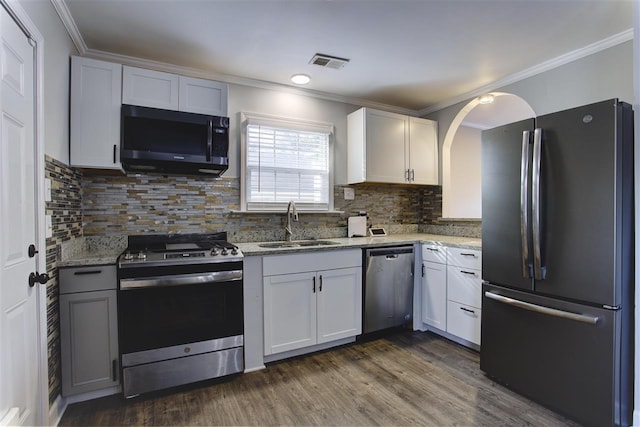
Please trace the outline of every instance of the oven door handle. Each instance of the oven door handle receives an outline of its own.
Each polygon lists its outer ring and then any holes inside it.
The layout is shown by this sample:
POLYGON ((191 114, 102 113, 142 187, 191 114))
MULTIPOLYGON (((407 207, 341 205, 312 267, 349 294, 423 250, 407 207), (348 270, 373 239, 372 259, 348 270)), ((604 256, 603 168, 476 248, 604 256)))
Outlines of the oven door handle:
POLYGON ((166 287, 188 285, 235 281, 242 280, 243 274, 242 270, 186 274, 151 277, 120 279, 120 290, 126 290, 155 287, 166 287))

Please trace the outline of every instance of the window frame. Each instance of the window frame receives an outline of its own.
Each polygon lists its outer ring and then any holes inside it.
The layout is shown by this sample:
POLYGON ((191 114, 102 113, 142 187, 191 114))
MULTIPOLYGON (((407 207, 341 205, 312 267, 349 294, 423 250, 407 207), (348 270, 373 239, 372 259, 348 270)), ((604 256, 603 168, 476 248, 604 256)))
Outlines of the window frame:
POLYGON ((296 204, 297 210, 301 212, 329 213, 334 211, 334 132, 335 126, 331 123, 257 113, 241 112, 241 165, 240 188, 240 212, 255 213, 284 212, 287 208, 288 202, 270 202, 262 204, 259 208, 249 208, 247 200, 247 126, 258 124, 297 131, 310 131, 328 134, 328 167, 329 171, 328 182, 328 198, 327 209, 310 208, 302 204, 296 204))

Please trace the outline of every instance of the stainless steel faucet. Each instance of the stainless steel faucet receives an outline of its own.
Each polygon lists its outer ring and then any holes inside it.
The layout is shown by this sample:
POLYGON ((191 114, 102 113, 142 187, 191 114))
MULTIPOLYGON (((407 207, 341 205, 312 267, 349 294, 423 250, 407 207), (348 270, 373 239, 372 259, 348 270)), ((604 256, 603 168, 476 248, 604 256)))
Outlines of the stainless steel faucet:
POLYGON ((297 210, 294 201, 290 201, 288 204, 286 216, 285 238, 288 242, 292 241, 291 219, 293 216, 293 221, 299 221, 297 210))

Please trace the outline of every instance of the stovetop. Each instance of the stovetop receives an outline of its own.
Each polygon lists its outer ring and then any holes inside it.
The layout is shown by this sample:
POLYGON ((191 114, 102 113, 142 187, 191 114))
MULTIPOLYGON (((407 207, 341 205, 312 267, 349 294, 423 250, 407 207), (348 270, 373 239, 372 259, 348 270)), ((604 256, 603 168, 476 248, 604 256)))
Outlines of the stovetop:
POLYGON ((215 263, 241 261, 243 257, 242 252, 234 245, 226 241, 226 232, 205 234, 184 234, 129 236, 127 249, 119 258, 119 268, 160 265, 215 263))

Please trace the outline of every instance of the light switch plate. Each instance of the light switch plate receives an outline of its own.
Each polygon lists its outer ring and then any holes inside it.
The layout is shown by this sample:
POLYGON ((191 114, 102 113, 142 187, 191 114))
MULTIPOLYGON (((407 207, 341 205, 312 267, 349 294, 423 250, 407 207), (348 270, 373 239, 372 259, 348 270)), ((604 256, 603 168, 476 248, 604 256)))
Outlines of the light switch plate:
POLYGON ((52 191, 51 186, 52 184, 51 179, 47 178, 45 178, 45 187, 44 191, 45 201, 47 201, 47 202, 52 200, 52 191))
POLYGON ((355 190, 352 188, 344 188, 344 200, 354 200, 355 198, 355 190))

